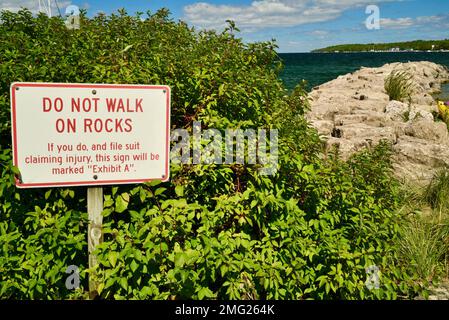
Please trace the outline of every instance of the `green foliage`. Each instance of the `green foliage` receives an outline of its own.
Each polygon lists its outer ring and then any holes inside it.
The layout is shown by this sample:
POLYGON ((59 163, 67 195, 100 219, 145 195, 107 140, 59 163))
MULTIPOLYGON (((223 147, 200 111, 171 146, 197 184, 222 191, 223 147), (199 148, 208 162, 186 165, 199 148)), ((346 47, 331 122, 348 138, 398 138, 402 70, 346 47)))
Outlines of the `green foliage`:
POLYGON ((395 245, 402 216, 398 210, 398 186, 391 177, 390 146, 384 143, 370 151, 365 151, 344 162, 335 154, 323 158, 318 134, 309 127, 303 116, 308 107, 304 90, 299 86, 288 96, 278 76, 281 69, 273 42, 245 44, 233 34, 238 31, 232 23, 224 32, 203 31, 197 32, 182 22, 173 22, 165 9, 145 17, 128 15, 123 11, 109 16, 99 15, 90 19, 82 16, 80 30, 67 30, 60 18, 34 17, 27 11, 1 13, 0 36, 0 136, 1 177, 0 188, 0 298, 16 298, 73 299, 86 297, 87 275, 95 275, 100 297, 107 299, 390 299, 414 296, 420 289, 413 274, 398 264, 395 245), (227 128, 277 128, 280 134, 278 172, 272 176, 260 175, 258 165, 171 165, 171 182, 162 183, 158 181, 137 185, 104 188, 104 241, 97 250, 99 265, 95 270, 87 270, 86 217, 86 188, 19 190, 14 187, 15 168, 11 165, 9 85, 14 81, 168 84, 172 89, 172 128, 185 128, 191 132, 193 120, 200 120, 203 126, 223 130, 227 128), (65 270, 71 264, 81 268, 82 288, 74 292, 65 289, 65 270), (380 288, 369 291, 365 285, 366 268, 375 264, 381 271, 380 288))
POLYGON ((102 297, 120 299, 128 298, 184 299, 188 298, 249 299, 349 299, 378 298, 391 299, 412 293, 414 284, 407 271, 395 265, 396 255, 394 245, 401 217, 387 208, 396 207, 397 187, 391 180, 389 173, 389 145, 382 144, 371 152, 363 152, 346 163, 333 156, 322 163, 308 164, 302 156, 293 157, 284 153, 280 161, 281 171, 274 177, 261 177, 252 169, 246 168, 246 189, 242 192, 218 195, 208 200, 198 201, 193 192, 197 188, 194 179, 183 185, 184 198, 179 193, 150 184, 134 187, 128 194, 145 194, 146 198, 128 211, 131 219, 127 222, 111 208, 104 209, 108 220, 105 228, 106 238, 99 250, 101 264, 97 271, 102 297), (365 286, 366 275, 365 268, 376 264, 382 272, 380 289, 369 291, 365 286), (154 198, 159 189, 160 198, 154 198))
MULTIPOLYGON (((410 101, 413 88, 412 78, 407 72, 403 71, 394 71, 385 79, 385 83, 384 87, 391 101, 392 100, 401 101, 401 102, 410 101)), ((408 118, 408 114, 403 116, 408 118)))

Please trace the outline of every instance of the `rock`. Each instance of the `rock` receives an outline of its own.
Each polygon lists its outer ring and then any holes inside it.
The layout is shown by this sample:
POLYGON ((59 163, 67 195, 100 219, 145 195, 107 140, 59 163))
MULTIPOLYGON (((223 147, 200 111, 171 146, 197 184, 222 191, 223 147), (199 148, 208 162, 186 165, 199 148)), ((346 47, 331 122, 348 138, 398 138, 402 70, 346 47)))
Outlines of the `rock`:
POLYGON ((311 119, 324 120, 333 120, 335 115, 342 114, 348 114, 352 111, 350 106, 343 103, 337 103, 332 101, 328 101, 324 103, 323 107, 318 110, 315 110, 311 119))
POLYGON ((385 109, 386 114, 391 120, 400 122, 405 120, 407 114, 410 110, 410 108, 408 104, 401 102, 393 100, 388 103, 385 109))
POLYGON ((395 133, 397 138, 407 134, 406 133, 407 123, 399 122, 393 122, 393 126, 394 130, 395 133))
POLYGON ((410 105, 397 101, 392 101, 386 106, 385 113, 392 121, 403 122, 412 121, 418 119, 424 119, 430 121, 434 121, 434 118, 431 112, 426 110, 430 110, 429 106, 422 106, 418 107, 414 105, 410 105))
POLYGON ((332 149, 336 147, 340 154, 343 159, 348 159, 350 155, 360 150, 369 146, 368 142, 363 139, 353 139, 351 140, 331 137, 327 139, 326 150, 328 152, 332 150, 332 149))
MULTIPOLYGON (((413 94, 412 96, 412 100, 414 104, 425 105, 431 105, 435 103, 434 99, 429 95, 425 95, 413 94)), ((429 89, 430 91, 430 86, 429 89)))
POLYGON ((370 80, 365 76, 359 75, 358 78, 359 80, 368 81, 370 80))
POLYGON ((315 120, 311 121, 312 126, 317 130, 320 135, 324 135, 327 136, 331 135, 332 131, 334 128, 334 122, 329 120, 315 120))
POLYGON ((334 118, 334 122, 336 126, 341 126, 358 123, 363 123, 368 124, 375 127, 381 127, 385 126, 389 119, 382 113, 368 110, 356 110, 353 114, 343 115, 336 115, 334 118))
MULTIPOLYGON (((337 137, 348 139, 361 139, 370 140, 375 142, 379 142, 380 140, 384 139, 388 140, 393 143, 396 141, 396 137, 395 133, 394 128, 390 127, 374 127, 366 124, 360 123, 356 123, 343 126, 337 126, 334 128, 334 132, 338 132, 337 137)), ((337 135, 331 135, 335 137, 337 135)))
POLYGON ((429 183, 435 172, 435 169, 449 164, 449 147, 441 144, 430 142, 428 140, 407 136, 401 136, 393 147, 394 152, 393 159, 393 166, 397 175, 406 179, 411 182, 415 182, 419 184, 424 184, 429 183))
POLYGON ((409 122, 404 131, 406 135, 418 138, 437 142, 444 145, 448 145, 449 141, 449 137, 447 127, 445 123, 441 122, 434 122, 423 119, 421 120, 409 122))
POLYGON ((341 126, 351 124, 364 122, 367 118, 366 115, 360 114, 349 114, 347 115, 336 115, 334 119, 334 124, 337 126, 341 126))
POLYGON ((438 108, 436 103, 435 103, 431 105, 418 105, 414 104, 413 106, 414 106, 416 110, 420 110, 425 111, 428 113, 432 114, 432 118, 433 117, 433 113, 438 113, 438 108))
POLYGON ((408 116, 409 121, 413 121, 426 120, 429 122, 433 122, 434 120, 434 116, 430 112, 423 110, 417 109, 414 105, 412 108, 411 106, 408 116))
POLYGON ((445 124, 441 122, 435 122, 433 113, 438 112, 436 103, 430 94, 439 90, 442 83, 449 81, 449 70, 437 64, 423 61, 424 62, 396 63, 387 64, 379 68, 363 68, 351 74, 342 75, 336 79, 321 85, 310 93, 311 108, 306 117, 325 139, 327 151, 333 147, 337 147, 342 158, 346 159, 353 153, 363 148, 373 146, 383 139, 390 141, 394 144, 394 163, 395 173, 399 178, 403 178, 421 183, 427 182, 433 175, 437 167, 449 163, 449 135, 445 124), (410 103, 389 100, 384 88, 385 79, 394 71, 404 71, 411 75, 414 86, 414 90, 410 103))

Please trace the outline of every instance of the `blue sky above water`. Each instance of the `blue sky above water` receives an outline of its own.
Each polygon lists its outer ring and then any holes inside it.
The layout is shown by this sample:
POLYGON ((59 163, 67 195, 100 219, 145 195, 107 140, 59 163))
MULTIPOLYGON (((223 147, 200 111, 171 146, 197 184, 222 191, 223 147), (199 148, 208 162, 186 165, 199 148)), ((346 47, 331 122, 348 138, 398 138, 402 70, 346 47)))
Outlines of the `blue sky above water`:
MULTIPOLYGON (((149 9, 153 12, 162 7, 169 8, 174 19, 181 19, 196 27, 221 30, 225 25, 225 20, 229 19, 234 20, 241 31, 240 35, 246 41, 260 41, 276 39, 280 52, 306 52, 314 49, 337 44, 354 43, 389 42, 423 39, 440 39, 449 38, 449 0, 443 0, 317 0, 206 0, 199 1, 191 0, 135 0, 131 1, 117 0, 58 0, 58 5, 63 13, 68 5, 73 4, 88 10, 88 15, 94 15, 100 12, 110 13, 124 7, 130 14, 140 11, 145 12, 149 9), (365 25, 365 21, 369 15, 365 13, 366 5, 378 5, 380 12, 380 30, 368 30, 365 25)), ((0 0, 0 9, 17 10, 21 5, 37 12, 39 0, 0 0)), ((56 0, 51 0, 53 14, 57 14, 56 0)))

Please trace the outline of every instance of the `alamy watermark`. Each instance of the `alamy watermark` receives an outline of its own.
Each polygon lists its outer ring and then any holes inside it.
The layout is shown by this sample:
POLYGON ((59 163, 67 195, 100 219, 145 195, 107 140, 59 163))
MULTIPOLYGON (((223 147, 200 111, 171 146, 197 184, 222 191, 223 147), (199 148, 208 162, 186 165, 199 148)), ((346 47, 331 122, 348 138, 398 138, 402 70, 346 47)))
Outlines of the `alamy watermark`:
POLYGON ((80 29, 80 11, 78 6, 74 5, 70 5, 66 8, 65 13, 66 19, 65 24, 68 29, 73 30, 80 29))
POLYGON ((368 5, 365 10, 365 13, 369 15, 365 21, 365 25, 368 30, 379 30, 380 28, 380 8, 376 5, 368 5))
POLYGON ((259 173, 262 175, 273 175, 277 173, 278 157, 278 129, 272 129, 268 130, 264 129, 245 129, 226 129, 223 136, 222 132, 216 129, 210 128, 202 131, 201 122, 194 120, 191 134, 187 129, 176 129, 171 132, 171 140, 174 144, 170 155, 172 163, 192 164, 194 165, 202 163, 207 164, 250 164, 254 165, 259 164, 259 173))
POLYGON ((380 288, 380 269, 375 265, 371 265, 365 269, 367 276, 367 278, 365 282, 365 285, 369 290, 378 289, 380 288))
POLYGON ((69 266, 68 266, 65 272, 65 273, 70 274, 67 278, 65 282, 65 285, 68 290, 74 290, 79 288, 80 286, 80 279, 79 268, 75 265, 71 265, 69 266))

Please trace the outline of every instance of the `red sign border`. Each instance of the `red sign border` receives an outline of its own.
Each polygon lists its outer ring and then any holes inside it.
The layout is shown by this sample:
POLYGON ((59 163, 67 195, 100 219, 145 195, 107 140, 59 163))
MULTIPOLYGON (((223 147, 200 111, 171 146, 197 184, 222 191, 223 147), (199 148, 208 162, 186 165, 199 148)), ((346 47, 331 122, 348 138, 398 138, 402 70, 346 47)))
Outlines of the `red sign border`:
POLYGON ((154 178, 127 180, 113 180, 91 181, 69 182, 37 183, 21 183, 19 179, 16 178, 16 187, 21 188, 56 187, 71 186, 109 185, 118 184, 124 184, 143 183, 155 180, 159 180, 165 182, 169 180, 170 130, 170 114, 171 90, 169 86, 163 85, 140 85, 126 84, 122 85, 118 84, 97 84, 65 83, 49 83, 15 82, 10 85, 11 95, 11 119, 13 147, 13 162, 14 166, 18 167, 18 149, 16 117, 16 99, 15 92, 17 87, 41 87, 46 88, 51 87, 74 88, 96 88, 94 89, 105 88, 134 89, 146 89, 167 90, 166 101, 166 150, 165 173, 165 178, 163 179, 154 178))

